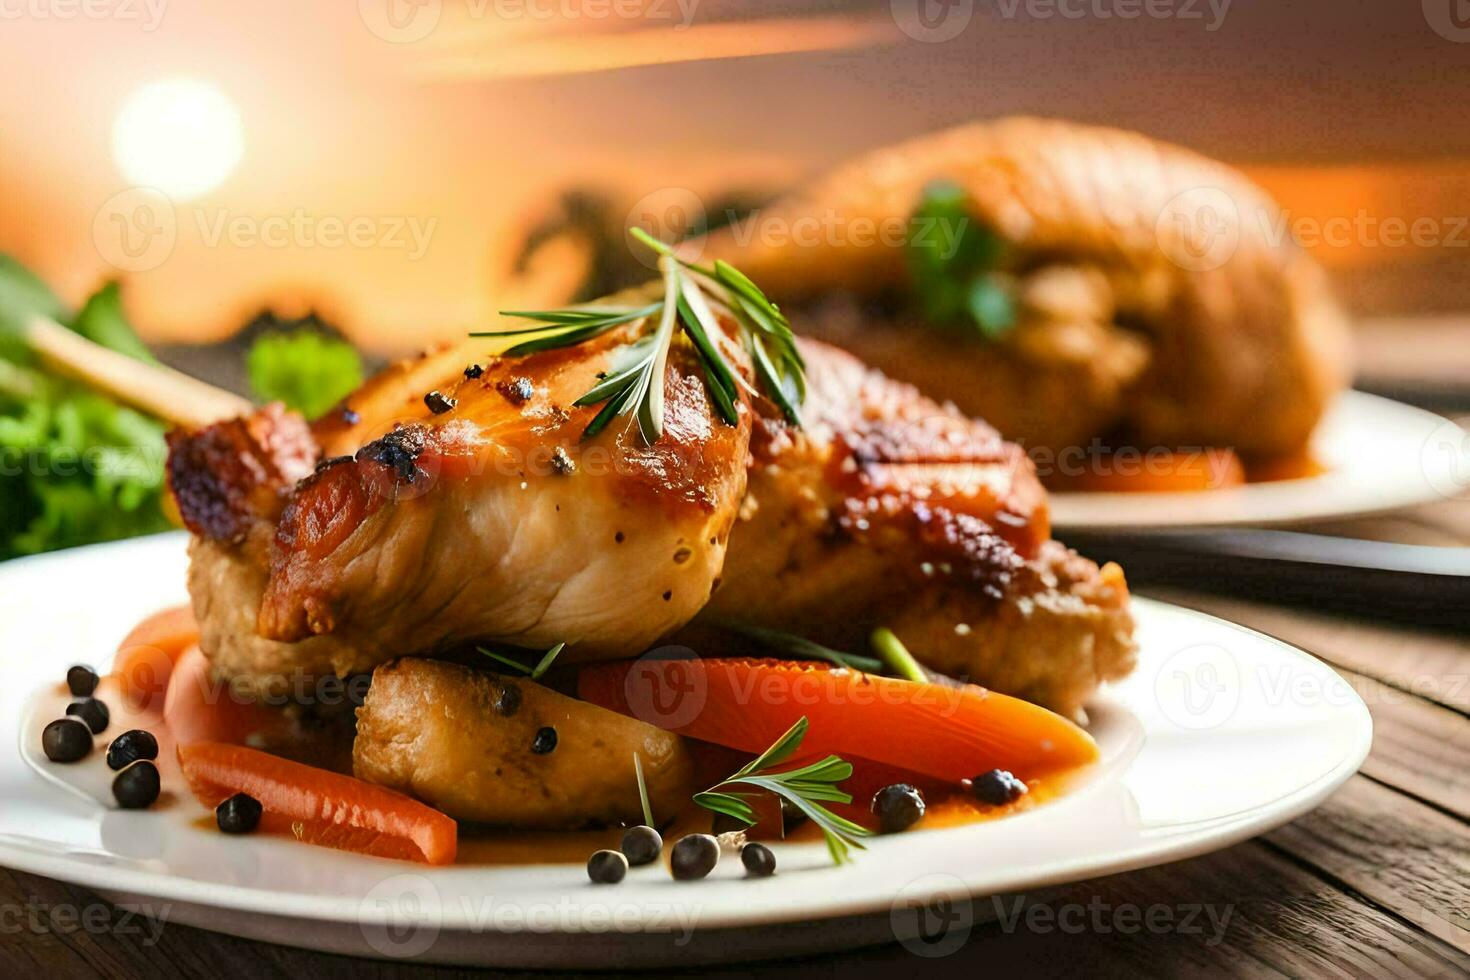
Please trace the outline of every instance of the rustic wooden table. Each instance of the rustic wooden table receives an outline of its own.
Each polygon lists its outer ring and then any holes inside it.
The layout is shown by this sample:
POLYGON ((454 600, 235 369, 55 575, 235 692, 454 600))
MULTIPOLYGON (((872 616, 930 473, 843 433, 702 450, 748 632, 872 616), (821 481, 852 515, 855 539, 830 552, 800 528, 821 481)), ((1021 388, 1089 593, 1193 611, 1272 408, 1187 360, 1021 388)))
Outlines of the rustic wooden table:
MULTIPOLYGON (((1047 975, 1213 975, 1470 976, 1470 636, 1218 597, 1180 589, 1149 594, 1226 617, 1299 645, 1331 664, 1352 682, 1373 713, 1374 746, 1361 772, 1316 811, 1270 834, 1201 858, 1076 884, 1025 900, 1048 910, 1011 927, 996 921, 974 926, 964 947, 944 958, 920 960, 898 945, 717 972, 783 977, 838 976, 857 970, 921 970, 975 976, 1001 968, 1047 975), (1147 928, 1151 909, 1171 923, 1147 928)), ((0 869, 0 976, 157 975, 407 976, 433 972, 426 968, 360 961, 241 940, 169 924, 156 934, 76 887, 0 869), (88 909, 99 919, 76 921, 88 909)), ((1385 518, 1352 522, 1328 530, 1349 536, 1470 547, 1470 500, 1456 500, 1385 518)))

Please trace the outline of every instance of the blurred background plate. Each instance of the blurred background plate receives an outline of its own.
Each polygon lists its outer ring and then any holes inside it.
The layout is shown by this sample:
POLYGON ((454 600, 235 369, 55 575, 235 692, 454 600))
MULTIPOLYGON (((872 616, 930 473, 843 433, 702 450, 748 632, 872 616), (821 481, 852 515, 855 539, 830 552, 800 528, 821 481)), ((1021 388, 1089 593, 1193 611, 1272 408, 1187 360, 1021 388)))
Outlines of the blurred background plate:
POLYGON ((1313 437, 1312 456, 1326 471, 1316 476, 1223 489, 1181 493, 1053 493, 1051 507, 1053 525, 1060 531, 1135 531, 1204 527, 1283 525, 1360 516, 1453 498, 1470 487, 1470 472, 1464 472, 1468 435, 1458 424, 1424 410, 1356 390, 1341 394, 1313 437))

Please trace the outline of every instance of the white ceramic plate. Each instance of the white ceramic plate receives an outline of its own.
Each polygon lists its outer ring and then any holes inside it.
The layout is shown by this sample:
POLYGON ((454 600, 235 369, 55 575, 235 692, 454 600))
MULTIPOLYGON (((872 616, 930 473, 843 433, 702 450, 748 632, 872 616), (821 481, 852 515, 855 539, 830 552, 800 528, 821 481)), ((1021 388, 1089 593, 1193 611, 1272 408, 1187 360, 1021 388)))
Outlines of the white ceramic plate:
MULTIPOLYGON (((36 770, 40 718, 22 720, 23 706, 38 687, 56 684, 73 661, 105 664, 118 640, 142 614, 184 599, 184 537, 164 536, 0 564, 0 720, 22 751, 0 755, 0 864, 82 885, 168 921, 299 946, 379 957, 412 956, 444 962, 569 968, 698 963, 827 950, 900 938, 920 952, 938 953, 962 942, 972 916, 989 916, 991 902, 959 903, 943 929, 917 940, 923 903, 1018 892, 1197 855, 1259 833, 1313 808, 1356 770, 1369 748, 1372 726, 1362 701, 1329 668, 1299 650, 1230 623, 1153 602, 1137 602, 1142 658, 1136 675, 1105 693, 1090 709, 1103 760, 1071 794, 1021 814, 991 822, 878 839, 849 867, 831 868, 820 844, 776 846, 781 872, 771 880, 742 880, 738 861, 725 859, 710 880, 674 883, 660 867, 635 869, 620 886, 591 886, 581 865, 428 869, 261 837, 227 838, 193 823, 205 813, 190 802, 158 812, 121 812, 75 794, 36 770)), ((81 767, 104 765, 96 752, 81 767)))
POLYGON ((1348 391, 1338 398, 1313 437, 1313 454, 1328 470, 1319 476, 1196 493, 1056 493, 1051 496, 1052 521, 1058 530, 1113 530, 1144 531, 1161 528, 1281 525, 1360 516, 1446 499, 1470 490, 1470 437, 1456 424, 1429 412, 1367 393, 1348 391))

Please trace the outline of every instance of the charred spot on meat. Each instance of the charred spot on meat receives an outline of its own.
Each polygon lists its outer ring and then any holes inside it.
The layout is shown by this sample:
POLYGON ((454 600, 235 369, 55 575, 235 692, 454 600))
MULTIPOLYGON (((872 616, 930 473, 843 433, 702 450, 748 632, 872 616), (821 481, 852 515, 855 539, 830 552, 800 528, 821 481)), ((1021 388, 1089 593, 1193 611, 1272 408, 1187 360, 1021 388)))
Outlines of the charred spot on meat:
POLYGON ((370 461, 382 464, 393 470, 397 477, 404 482, 413 483, 416 477, 418 457, 425 451, 427 428, 421 425, 405 425, 397 427, 386 435, 363 446, 354 456, 357 461, 370 461))
POLYGON ((519 376, 512 379, 505 380, 497 383, 496 388, 511 404, 518 405, 523 404, 531 399, 534 395, 534 386, 529 378, 523 376, 519 376))

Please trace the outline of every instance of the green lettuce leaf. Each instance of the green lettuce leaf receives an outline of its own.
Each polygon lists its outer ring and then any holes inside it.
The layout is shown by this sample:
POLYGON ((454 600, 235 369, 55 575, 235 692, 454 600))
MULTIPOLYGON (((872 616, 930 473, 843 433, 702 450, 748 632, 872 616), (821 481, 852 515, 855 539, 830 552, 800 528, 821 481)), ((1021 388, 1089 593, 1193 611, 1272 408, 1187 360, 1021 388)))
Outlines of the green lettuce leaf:
POLYGON ((162 424, 76 384, 42 372, 20 338, 20 329, 31 316, 43 314, 110 348, 146 361, 153 358, 123 316, 116 284, 106 284, 75 318, 43 282, 13 259, 0 254, 0 559, 165 530, 169 526, 162 511, 164 448, 162 424))
POLYGON ((364 370, 360 355, 351 344, 313 329, 265 333, 255 341, 247 355, 247 371, 253 393, 262 401, 279 401, 310 419, 318 418, 363 382, 364 370))

